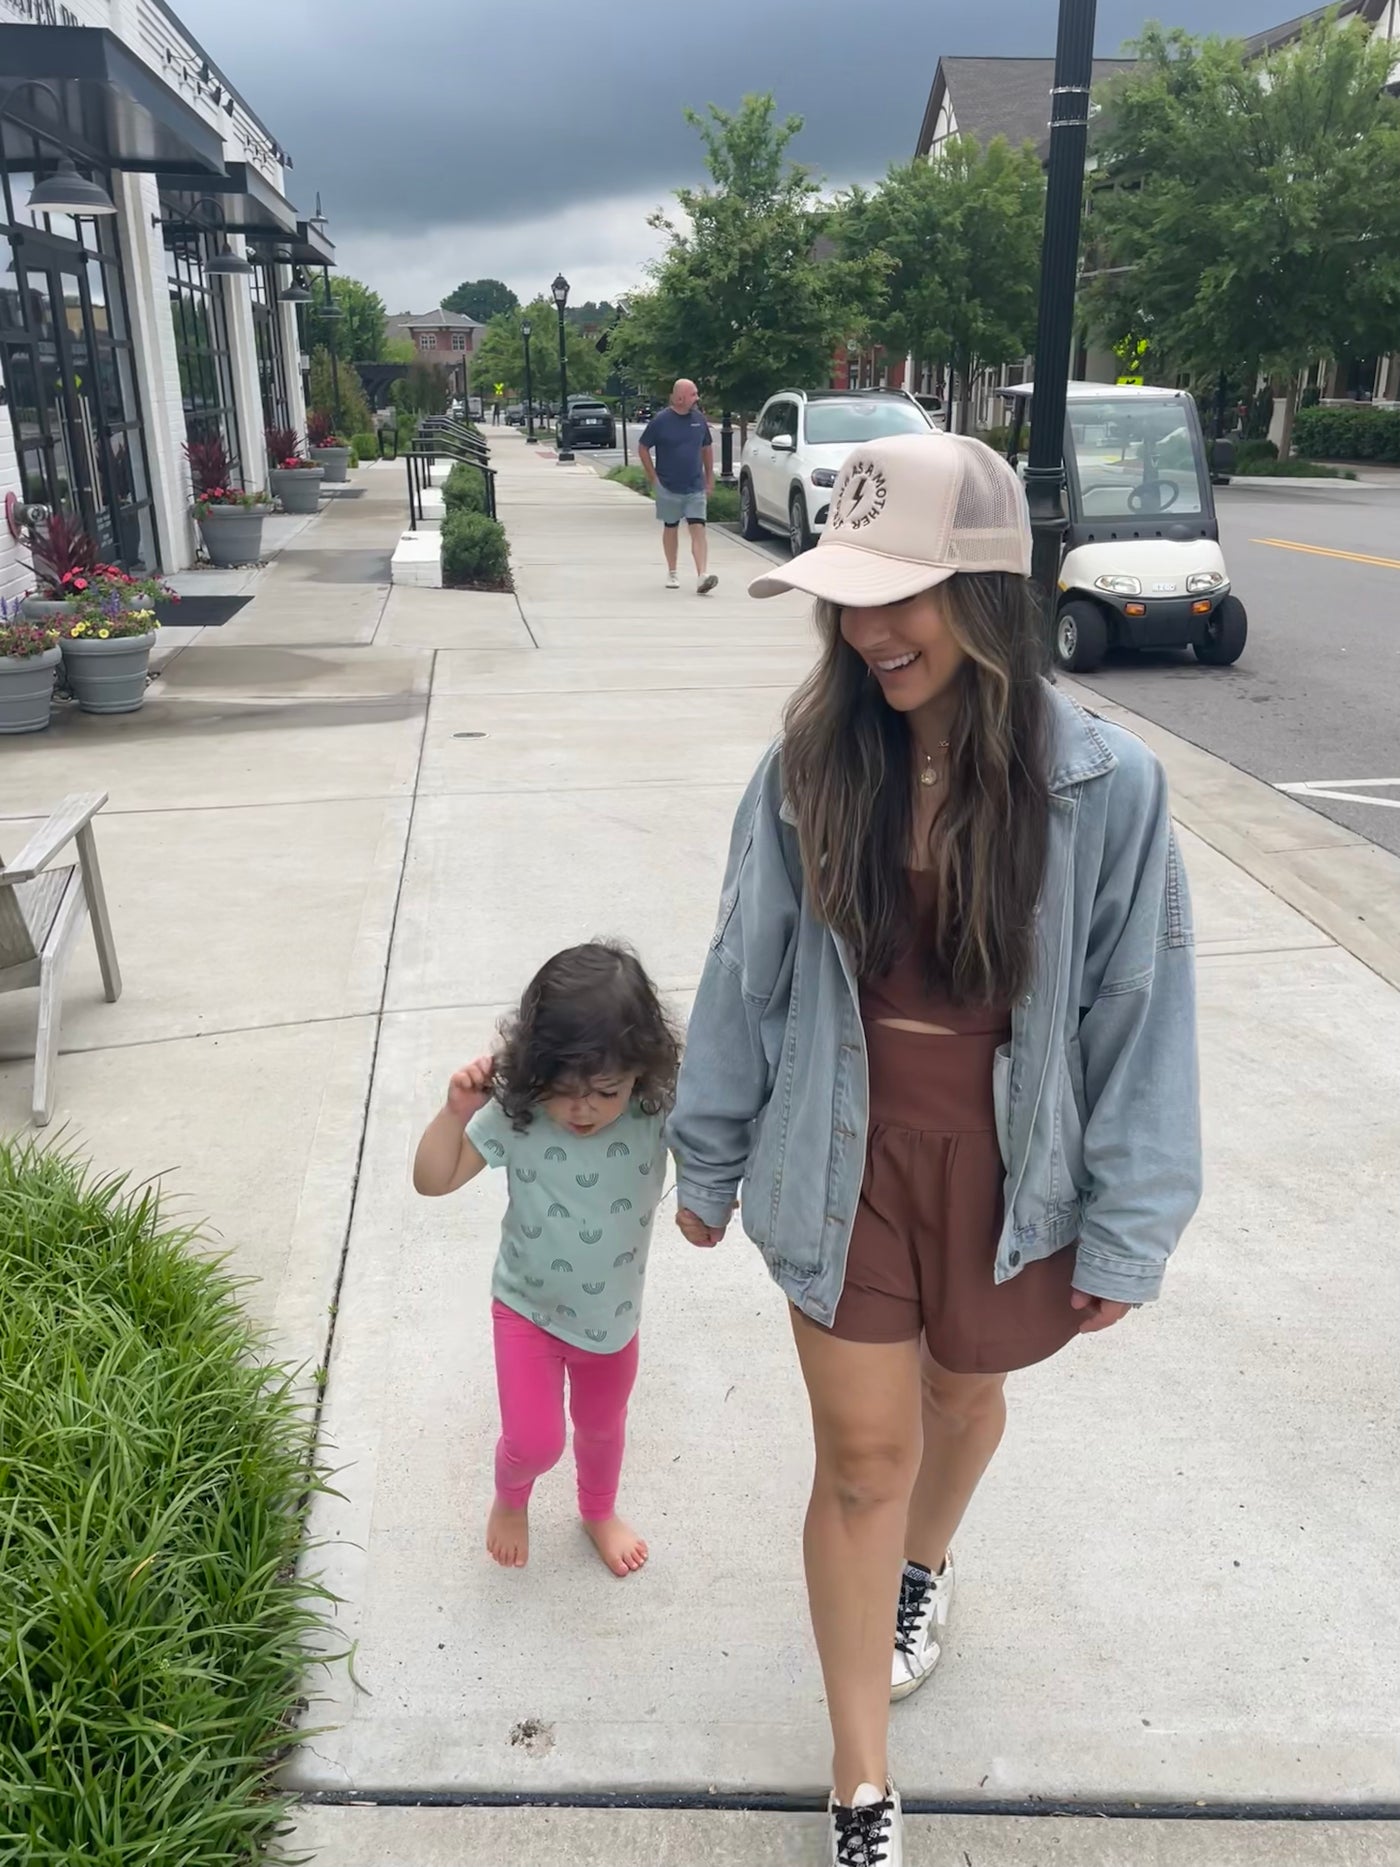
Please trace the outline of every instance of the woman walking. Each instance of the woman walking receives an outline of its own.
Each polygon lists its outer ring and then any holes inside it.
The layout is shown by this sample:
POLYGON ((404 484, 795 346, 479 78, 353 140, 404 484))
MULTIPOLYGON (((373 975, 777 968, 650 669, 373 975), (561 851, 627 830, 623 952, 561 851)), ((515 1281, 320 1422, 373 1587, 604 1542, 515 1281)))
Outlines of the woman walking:
POLYGON ((816 597, 821 660, 787 708, 783 736, 756 771, 737 815, 718 920, 692 1017, 669 1138, 678 1160, 679 1227, 694 1245, 718 1244, 742 1188, 743 1224, 787 1296, 815 1434, 815 1476, 804 1541, 809 1600, 834 1739, 831 1858, 838 1867, 903 1867, 902 1813, 886 1760, 889 1702, 916 1691, 938 1662, 953 1596, 952 1537, 1003 1435, 1005 1378, 1158 1296, 1165 1264, 1199 1199, 1200 1155, 1191 916, 1159 764, 1138 740, 1085 714, 1044 681, 1043 623, 1028 580, 1031 545, 1024 495, 1008 463, 971 438, 898 436, 863 447, 842 468, 819 546, 751 586, 756 597, 796 588, 816 597))

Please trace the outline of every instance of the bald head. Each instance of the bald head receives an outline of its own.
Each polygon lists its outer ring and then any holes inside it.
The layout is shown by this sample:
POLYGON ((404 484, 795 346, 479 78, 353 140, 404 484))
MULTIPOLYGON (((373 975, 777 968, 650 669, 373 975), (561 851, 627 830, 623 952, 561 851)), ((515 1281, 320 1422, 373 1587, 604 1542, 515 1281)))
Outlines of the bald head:
POLYGON ((692 409, 698 400, 699 391, 696 384, 691 379, 680 379, 675 382, 670 399, 670 406, 679 413, 686 414, 692 409))

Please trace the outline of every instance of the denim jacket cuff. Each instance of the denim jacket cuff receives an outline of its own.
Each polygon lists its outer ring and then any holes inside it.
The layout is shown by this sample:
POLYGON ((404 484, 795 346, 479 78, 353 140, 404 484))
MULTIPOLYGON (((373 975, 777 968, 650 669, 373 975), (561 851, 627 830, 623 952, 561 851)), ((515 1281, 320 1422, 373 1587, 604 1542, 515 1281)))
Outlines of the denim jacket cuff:
POLYGON ((1081 1243, 1076 1252, 1073 1286, 1086 1294, 1110 1301, 1137 1304, 1155 1300, 1160 1294, 1165 1268, 1164 1263, 1146 1263, 1099 1250, 1081 1243))
POLYGON ((684 1179, 677 1179, 677 1206, 692 1211, 708 1226, 722 1229, 728 1222, 737 1200, 737 1186, 717 1191, 712 1187, 706 1187, 684 1179))

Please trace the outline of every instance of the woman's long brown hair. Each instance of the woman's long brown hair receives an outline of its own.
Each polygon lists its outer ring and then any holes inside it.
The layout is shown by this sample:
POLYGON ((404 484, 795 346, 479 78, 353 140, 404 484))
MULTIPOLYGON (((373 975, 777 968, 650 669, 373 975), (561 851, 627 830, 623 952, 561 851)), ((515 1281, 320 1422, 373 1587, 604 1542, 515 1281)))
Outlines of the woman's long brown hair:
MULTIPOLYGON (((949 629, 966 657, 957 677, 945 794, 927 853, 937 881, 937 907, 926 972, 958 1004, 1009 1005, 1028 988, 1033 972, 1036 907, 1043 881, 1048 829, 1049 709, 1041 676, 1045 663, 1041 617, 1027 579, 1002 573, 960 574, 941 586, 949 629)), ((866 664, 841 636, 839 607, 819 601, 816 616, 824 648, 817 665, 786 708, 782 756, 784 787, 796 817, 806 883, 818 916, 848 943, 859 977, 879 977, 897 961, 907 940, 913 897, 906 870, 912 854, 914 777, 910 730, 904 716, 888 705, 866 664)))

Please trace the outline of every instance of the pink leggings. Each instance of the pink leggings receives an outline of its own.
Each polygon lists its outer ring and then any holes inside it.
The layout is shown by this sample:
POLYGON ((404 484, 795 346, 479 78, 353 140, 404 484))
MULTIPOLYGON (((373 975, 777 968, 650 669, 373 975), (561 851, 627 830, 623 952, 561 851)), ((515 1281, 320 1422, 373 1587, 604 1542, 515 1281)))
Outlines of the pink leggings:
POLYGON ((536 1479, 559 1462, 565 1447, 564 1386, 568 1374, 580 1514, 589 1521, 604 1521, 614 1514, 624 1446, 627 1406, 638 1368, 638 1337, 613 1355, 583 1350, 554 1336, 498 1301, 492 1304, 497 1378, 502 1427, 495 1457, 496 1496, 509 1508, 524 1509, 536 1479))

